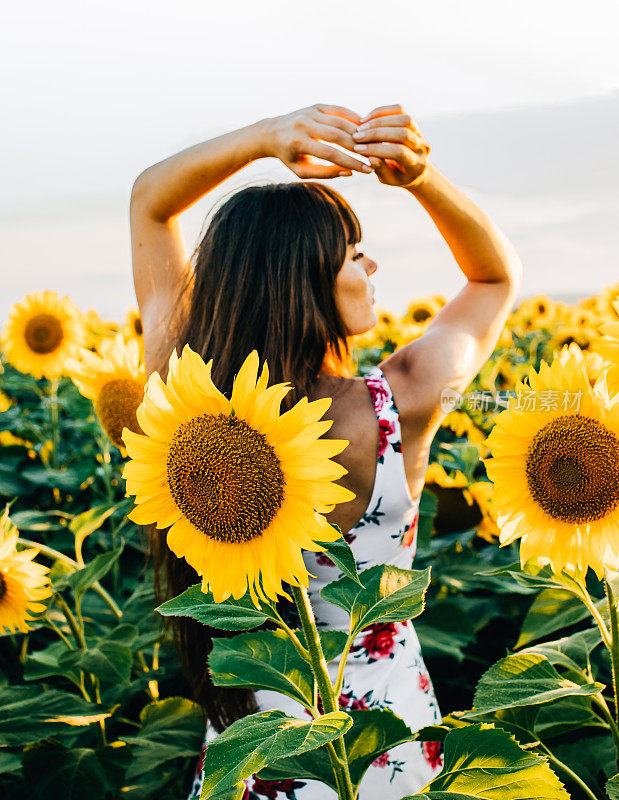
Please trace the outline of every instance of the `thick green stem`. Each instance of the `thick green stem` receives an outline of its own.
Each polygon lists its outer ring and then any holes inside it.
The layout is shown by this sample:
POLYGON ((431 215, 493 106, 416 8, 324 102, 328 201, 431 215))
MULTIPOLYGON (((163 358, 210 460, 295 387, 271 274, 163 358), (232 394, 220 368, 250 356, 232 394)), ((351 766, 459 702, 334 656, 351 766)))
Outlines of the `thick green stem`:
POLYGON ((612 650, 611 635, 607 628, 603 618, 593 602, 585 585, 581 580, 576 580, 581 590, 580 598, 590 612, 598 626, 605 646, 611 651, 612 650))
POLYGON ((55 624, 51 619, 47 613, 45 619, 50 627, 58 636, 62 640, 69 650, 75 649, 69 640, 55 624))
POLYGON ((80 649, 87 649, 86 642, 82 631, 69 607, 60 594, 54 594, 54 599, 62 611, 73 634, 77 644, 80 649))
MULTIPOLYGON (((101 453, 103 472, 108 504, 114 505, 114 489, 112 485, 113 473, 113 469, 111 465, 111 458, 110 441, 99 421, 99 430, 98 441, 101 453)), ((112 579, 114 594, 118 596, 120 581, 120 565, 118 559, 112 566, 112 579)), ((117 526, 109 519, 111 534, 112 548, 116 550, 117 544, 117 526)))
POLYGON ((51 464, 52 468, 57 469, 59 464, 58 453, 60 438, 59 419, 58 396, 58 378, 53 378, 50 382, 50 415, 51 423, 52 443, 53 447, 51 455, 51 464))
MULTIPOLYGON (((313 612, 306 589, 302 587, 291 586, 292 593, 298 610, 307 645, 311 665, 322 702, 324 711, 328 713, 337 711, 339 707, 337 697, 334 693, 316 626, 313 612)), ((331 743, 333 747, 327 748, 338 787, 339 800, 354 800, 354 792, 350 777, 346 752, 343 737, 340 736, 331 743)))
POLYGON ((612 715, 605 700, 602 695, 592 695, 591 698, 594 704, 598 705, 609 725, 617 753, 619 754, 619 728, 612 715))
POLYGON ((344 674, 344 669, 349 652, 353 642, 353 638, 349 635, 345 648, 341 655, 334 690, 335 696, 339 698, 342 689, 344 674))
POLYGON ((619 628, 617 614, 617 608, 613 593, 612 587, 605 574, 604 581, 604 585, 608 603, 611 627, 611 645, 610 649, 615 709, 615 722, 619 722, 618 688, 617 684, 619 677, 619 628))
POLYGON ((310 658, 308 650, 302 645, 296 634, 286 623, 276 610, 275 610, 278 617, 278 626, 283 630, 284 630, 292 642, 296 650, 303 660, 310 662, 310 658))

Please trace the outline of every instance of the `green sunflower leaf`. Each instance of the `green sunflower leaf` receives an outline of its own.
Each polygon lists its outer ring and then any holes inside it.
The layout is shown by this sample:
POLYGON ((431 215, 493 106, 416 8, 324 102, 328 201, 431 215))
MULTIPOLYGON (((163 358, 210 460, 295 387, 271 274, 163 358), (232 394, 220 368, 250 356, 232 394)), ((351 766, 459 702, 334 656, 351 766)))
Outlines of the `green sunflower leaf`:
MULTIPOLYGON (((316 542, 326 548, 325 553, 333 562, 345 575, 356 583, 361 586, 358 576, 354 554, 350 546, 342 536, 333 542, 316 542)), ((341 533, 341 531, 338 526, 332 524, 332 526, 341 533)))
POLYGON ((349 578, 345 577, 330 583, 321 590, 320 594, 323 599, 342 608, 350 614, 351 618, 350 626, 351 634, 355 635, 368 626, 377 622, 393 622, 411 619, 421 614, 424 608, 424 596, 430 581, 430 567, 424 570, 409 570, 390 565, 380 564, 363 571, 359 577, 363 588, 349 578))
POLYGON ((463 719, 473 719, 480 715, 504 709, 548 703, 570 695, 588 696, 602 692, 606 685, 597 682, 578 684, 561 676, 546 657, 536 653, 511 654, 490 667, 482 676, 478 683, 474 697, 472 710, 462 715, 463 719))
POLYGON ((70 749, 57 742, 45 742, 25 751, 23 762, 23 769, 29 790, 28 797, 32 800, 78 800, 87 796, 91 800, 103 800, 111 787, 107 778, 105 768, 99 759, 96 751, 86 748, 70 749))
POLYGON ((514 649, 518 649, 589 617, 590 613, 581 600, 570 591, 566 589, 547 588, 539 593, 529 608, 523 622, 519 638, 514 649))
POLYGON ((606 782, 605 789, 609 800, 619 800, 619 774, 616 774, 606 782))
POLYGON ((204 735, 204 718, 198 705, 185 698, 179 697, 170 697, 163 700, 154 701, 145 706, 140 713, 141 728, 132 736, 119 737, 131 747, 131 760, 127 768, 126 779, 133 782, 146 776, 156 776, 164 772, 163 765, 177 758, 195 758, 199 752, 204 735))
POLYGON ((203 800, 237 787, 241 780, 248 777, 274 761, 318 748, 344 734, 352 724, 352 719, 345 712, 333 712, 308 722, 289 716, 279 710, 270 710, 250 715, 236 721, 209 743, 204 754, 204 778, 201 796, 203 800))
POLYGON ((452 730, 445 736, 443 757, 444 763, 442 771, 417 794, 407 796, 401 800, 524 800, 569 800, 569 796, 563 785, 548 765, 546 756, 525 751, 518 744, 515 739, 504 731, 481 724, 476 724, 452 730))
MULTIPOLYGON (((358 787, 365 773, 374 760, 387 751, 404 742, 413 740, 415 735, 401 718, 388 709, 370 709, 347 711, 353 721, 353 726, 343 735, 349 762, 349 768, 353 790, 358 787)), ((321 781, 336 791, 337 789, 329 757, 325 749, 316 750, 284 758, 270 764, 259 773, 258 777, 267 780, 278 780, 291 778, 321 781)))
POLYGON ((75 650, 66 653, 59 658, 59 667, 69 670, 81 669, 94 675, 104 682, 119 685, 129 685, 133 658, 132 650, 126 645, 116 641, 106 641, 102 639, 95 645, 86 649, 75 650))
POLYGON ((8 686, 0 689, 0 746, 20 746, 36 742, 56 734, 92 724, 110 716, 110 712, 101 706, 89 703, 71 693, 53 689, 42 691, 40 686, 8 686))
POLYGON ((309 664, 298 654, 286 632, 279 630, 241 634, 228 638, 213 638, 213 650, 209 653, 209 670, 214 684, 220 686, 250 686, 254 688, 275 690, 288 696, 305 706, 312 706, 314 678, 309 664))
MULTIPOLYGON (((307 707, 312 707, 314 692, 314 678, 309 664, 299 655, 286 632, 277 630, 242 634, 229 638, 213 638, 213 648, 209 656, 209 670, 214 684, 221 686, 244 686, 281 692, 307 707)), ((319 636, 327 663, 343 652, 348 637, 344 631, 320 631, 319 636)), ((296 631, 304 645, 305 639, 302 631, 296 631)))
POLYGON ((259 626, 268 619, 277 623, 278 617, 273 607, 262 600, 260 609, 255 607, 249 593, 238 599, 230 598, 220 603, 216 603, 211 592, 205 593, 201 591, 201 584, 195 584, 180 595, 158 606, 156 610, 164 616, 183 616, 192 618, 208 626, 225 630, 248 630, 259 626))
POLYGON ((67 578, 67 583, 78 593, 82 593, 107 574, 121 554, 124 546, 99 554, 85 567, 77 570, 67 578))

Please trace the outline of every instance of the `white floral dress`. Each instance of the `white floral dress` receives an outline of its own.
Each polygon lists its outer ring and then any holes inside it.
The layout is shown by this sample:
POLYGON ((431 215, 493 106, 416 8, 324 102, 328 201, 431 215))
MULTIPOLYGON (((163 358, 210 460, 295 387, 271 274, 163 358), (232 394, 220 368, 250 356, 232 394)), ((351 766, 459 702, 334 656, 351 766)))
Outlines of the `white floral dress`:
MULTIPOLYGON (((339 702, 342 709, 389 708, 413 730, 441 722, 442 718, 412 620, 399 623, 378 623, 368 627, 357 636, 348 658, 339 702)), ((376 366, 364 377, 378 418, 379 440, 375 480, 371 498, 363 517, 344 537, 352 548, 359 572, 382 562, 411 569, 416 547, 419 499, 413 501, 406 481, 401 446, 401 430, 399 416, 390 387, 381 369, 376 366)), ((365 773, 359 788, 358 800, 398 800, 407 795, 415 793, 435 776, 443 767, 442 746, 436 742, 408 742, 399 745, 377 758, 365 773)), ((326 602, 320 597, 320 590, 328 583, 341 577, 342 573, 325 554, 305 551, 303 557, 311 577, 308 589, 318 628, 348 630, 348 616, 342 609, 326 602)), ((306 780, 263 781, 253 776, 246 780, 245 800, 332 800, 337 794, 321 782, 306 780)), ((271 690, 258 690, 255 696, 261 710, 278 708, 293 716, 304 718, 309 713, 295 700, 271 690)), ((200 758, 190 798, 199 798, 202 778, 200 758)), ((327 665, 333 682, 337 672, 339 659, 335 659, 327 665)), ((205 745, 218 734, 209 724, 206 731, 205 745)))

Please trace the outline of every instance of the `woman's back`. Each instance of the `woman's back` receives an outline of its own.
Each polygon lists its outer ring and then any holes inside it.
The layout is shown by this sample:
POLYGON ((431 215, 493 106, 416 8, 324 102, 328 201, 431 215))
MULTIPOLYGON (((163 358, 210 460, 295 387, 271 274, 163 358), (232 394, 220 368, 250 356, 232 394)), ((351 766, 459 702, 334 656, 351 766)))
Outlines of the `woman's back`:
MULTIPOLYGON (((378 416, 366 381, 363 377, 343 378, 321 374, 308 398, 313 400, 323 397, 332 397, 332 404, 323 418, 333 420, 333 425, 323 437, 349 440, 348 448, 332 459, 344 466, 349 472, 337 481, 356 494, 355 500, 337 505, 333 512, 325 515, 328 521, 337 525, 344 532, 351 530, 361 519, 370 502, 377 474, 376 456, 380 441, 388 430, 388 424, 378 416)), ((401 430, 402 459, 408 490, 413 498, 418 498, 422 491, 434 427, 416 422, 416 415, 410 412, 405 418, 398 412, 398 426, 401 430)), ((396 397, 400 378, 387 360, 379 367, 392 395, 396 397)))

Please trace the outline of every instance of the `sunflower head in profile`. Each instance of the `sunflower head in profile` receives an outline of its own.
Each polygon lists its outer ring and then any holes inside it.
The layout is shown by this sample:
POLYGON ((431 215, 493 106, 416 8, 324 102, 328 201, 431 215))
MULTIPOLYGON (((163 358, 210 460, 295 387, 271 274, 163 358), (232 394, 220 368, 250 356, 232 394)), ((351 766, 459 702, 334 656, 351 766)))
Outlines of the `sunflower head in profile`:
POLYGON ((72 359, 67 362, 67 369, 73 381, 83 396, 92 400, 97 415, 106 434, 115 446, 124 451, 124 444, 121 436, 124 426, 135 432, 142 432, 135 413, 143 398, 146 376, 145 367, 141 359, 138 344, 134 338, 127 343, 119 332, 115 337, 101 340, 98 354, 82 348, 77 359, 72 359))
POLYGON ((11 632, 19 631, 26 632, 31 629, 27 622, 34 618, 30 614, 45 611, 46 605, 40 601, 52 596, 48 575, 49 569, 32 561, 40 552, 35 549, 15 550, 19 533, 8 517, 8 507, 6 505, 4 513, 0 519, 0 631, 7 629, 11 632))
POLYGON ((281 402, 292 387, 286 383, 267 386, 269 374, 266 362, 258 378, 259 357, 255 350, 247 357, 235 378, 229 400, 216 387, 211 378, 212 360, 207 363, 186 344, 180 358, 172 351, 166 383, 156 371, 150 375, 137 417, 145 436, 125 429, 122 434, 130 459, 123 469, 128 496, 135 495, 135 507, 127 516, 138 524, 168 528, 167 544, 177 557, 184 557, 202 578, 202 590, 212 591, 215 602, 243 596, 249 590, 253 602, 290 596, 283 590, 282 581, 294 586, 307 586, 309 577, 301 549, 323 552, 325 548, 317 542, 335 541, 340 535, 322 516, 332 511, 336 503, 352 500, 356 495, 334 482, 348 471, 330 458, 346 448, 347 440, 319 439, 331 426, 333 421, 320 419, 331 404, 331 397, 313 401, 302 398, 294 407, 280 415, 281 402))
POLYGON ((520 538, 520 555, 522 567, 531 558, 539 564, 548 564, 559 575, 562 569, 584 576, 589 565, 601 579, 605 566, 616 571, 619 563, 619 397, 609 395, 603 380, 591 386, 582 352, 575 344, 569 344, 550 365, 542 361, 539 373, 530 367, 527 386, 519 382, 507 410, 499 414, 487 441, 493 458, 482 459, 493 485, 492 504, 501 533, 500 542, 503 546, 520 538))
MULTIPOLYGON (((607 369, 607 382, 609 387, 615 391, 619 391, 619 322, 612 322, 603 323, 600 328, 602 336, 594 343, 594 350, 605 360, 607 369)), ((613 306, 619 318, 619 298, 613 302, 613 306)))
POLYGON ((408 306, 405 315, 406 319, 414 323, 421 323, 429 320, 438 313, 444 304, 440 295, 416 298, 408 306))
POLYGON ((126 310, 125 322, 122 331, 124 337, 128 340, 135 338, 141 339, 143 336, 143 328, 140 313, 137 307, 133 306, 126 310))
POLYGON ((85 340, 85 332, 81 313, 68 297, 60 298, 55 291, 38 291, 28 295, 10 308, 8 318, 0 335, 0 345, 10 363, 21 372, 30 374, 37 378, 57 378, 64 374, 66 360, 74 355, 85 340))
POLYGON ((524 299, 519 305, 516 314, 518 321, 528 329, 535 328, 535 329, 549 326, 557 316, 557 306, 547 295, 539 294, 532 297, 524 299))
POLYGON ((88 350, 97 351, 100 349, 101 343, 118 333, 119 329, 118 324, 112 321, 103 320, 95 309, 92 308, 83 313, 83 319, 86 332, 86 341, 84 345, 88 350))

